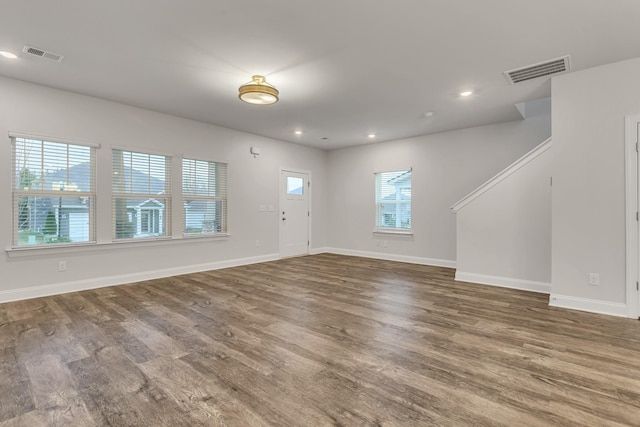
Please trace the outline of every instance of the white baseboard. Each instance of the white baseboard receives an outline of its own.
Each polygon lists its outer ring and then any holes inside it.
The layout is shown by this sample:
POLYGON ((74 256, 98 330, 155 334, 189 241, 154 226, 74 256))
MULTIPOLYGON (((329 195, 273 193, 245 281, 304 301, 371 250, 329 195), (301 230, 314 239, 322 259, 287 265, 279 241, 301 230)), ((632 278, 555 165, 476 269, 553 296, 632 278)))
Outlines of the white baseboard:
POLYGON ((534 292, 550 294, 551 290, 551 285, 550 283, 503 277, 486 275, 473 273, 469 273, 457 271, 455 275, 455 280, 494 286, 516 289, 534 292))
POLYGON ((555 294, 551 294, 549 300, 549 306, 584 311, 594 313, 603 314, 621 317, 628 317, 629 314, 625 303, 616 303, 604 301, 555 294))
MULTIPOLYGON (((272 261, 280 259, 280 255, 276 253, 266 255, 171 268, 121 275, 111 276, 16 289, 0 291, 0 303, 36 298, 104 287, 131 283, 179 275, 272 261)), ((626 304, 551 294, 549 300, 550 306, 623 317, 628 317, 626 304)), ((330 253, 426 265, 455 268, 456 261, 425 258, 327 247, 311 249, 310 254, 330 253)), ((456 272, 455 280, 524 290, 543 293, 550 293, 551 285, 547 283, 469 273, 461 272, 456 272)))
POLYGON ((330 248, 326 247, 321 247, 323 248, 313 248, 309 250, 309 254, 312 255, 313 255, 330 252, 330 248))
POLYGON ((377 259, 410 263, 417 264, 452 268, 456 268, 456 262, 452 260, 447 260, 427 258, 385 253, 364 251, 335 248, 325 248, 325 252, 342 255, 363 257, 377 259))
POLYGON ((22 300, 104 287, 124 284, 167 277, 179 275, 259 263, 264 262, 273 261, 280 258, 279 254, 270 254, 266 255, 230 260, 178 267, 121 275, 103 277, 69 282, 65 282, 10 290, 0 291, 0 303, 22 300))

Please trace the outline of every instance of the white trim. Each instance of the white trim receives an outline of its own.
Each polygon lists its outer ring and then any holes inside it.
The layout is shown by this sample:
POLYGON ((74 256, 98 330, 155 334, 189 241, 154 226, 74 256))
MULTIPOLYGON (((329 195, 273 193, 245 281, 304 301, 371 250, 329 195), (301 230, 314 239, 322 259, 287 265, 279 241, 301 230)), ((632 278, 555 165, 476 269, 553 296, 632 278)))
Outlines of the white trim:
POLYGON ((113 152, 115 150, 132 153, 139 154, 143 154, 157 156, 162 156, 167 157, 172 159, 176 158, 180 158, 180 154, 158 151, 154 151, 153 149, 138 147, 134 145, 126 146, 127 147, 116 145, 112 145, 108 148, 113 152))
POLYGON ((584 311, 593 313, 624 317, 628 317, 628 309, 626 304, 604 301, 554 294, 550 294, 549 301, 549 306, 584 311))
POLYGON ((203 161, 207 162, 218 163, 226 165, 227 167, 229 166, 229 162, 227 161, 223 161, 208 159, 201 156, 194 155, 182 153, 177 156, 178 157, 182 160, 188 160, 203 161))
POLYGON ((0 291, 0 303, 41 297, 117 285, 193 273, 265 262, 274 261, 280 258, 278 254, 269 254, 267 255, 223 261, 170 268, 129 274, 67 282, 16 289, 4 291, 0 291))
POLYGON ((363 257, 368 258, 410 263, 417 264, 452 268, 456 268, 456 262, 453 260, 447 260, 417 257, 404 255, 373 252, 336 248, 329 248, 325 248, 325 252, 342 255, 363 257))
POLYGON ((382 228, 378 228, 373 230, 373 234, 376 235, 385 235, 406 236, 413 236, 414 234, 412 230, 409 230, 403 231, 399 229, 390 229, 386 230, 382 228))
POLYGON ((639 209, 638 200, 638 170, 636 146, 638 139, 640 115, 625 116, 625 173, 626 185, 625 216, 626 274, 626 289, 627 317, 636 318, 640 317, 640 299, 636 284, 640 279, 639 274, 640 268, 639 261, 640 233, 636 216, 639 209))
POLYGON ((550 283, 527 280, 512 278, 486 275, 456 271, 455 280, 493 286, 515 289, 533 292, 549 294, 551 291, 551 285, 550 283))
POLYGON ((309 255, 315 255, 319 254, 326 253, 330 252, 330 248, 326 247, 323 247, 319 248, 309 249, 309 255))
POLYGON ((552 147, 552 138, 548 138, 548 139, 520 158, 489 180, 450 207, 455 214, 461 209, 468 204, 509 176, 552 147))
POLYGON ((176 237, 146 238, 118 240, 113 242, 93 243, 64 244, 47 246, 48 245, 28 246, 22 246, 6 249, 6 253, 9 258, 28 257, 32 256, 51 255, 86 252, 115 250, 120 251, 124 249, 137 249, 143 247, 160 246, 185 243, 192 243, 209 242, 221 240, 227 240, 231 236, 227 233, 223 233, 212 235, 200 235, 176 237))
POLYGON ((8 134, 9 138, 20 138, 33 140, 67 144, 74 145, 79 145, 97 148, 101 148, 101 145, 98 143, 92 143, 81 141, 72 140, 63 138, 46 136, 42 135, 24 133, 9 131, 8 134))
POLYGON ((412 172, 413 168, 414 167, 410 167, 408 168, 401 168, 388 170, 380 171, 374 171, 374 175, 380 174, 382 173, 397 172, 404 171, 405 173, 408 172, 412 172))

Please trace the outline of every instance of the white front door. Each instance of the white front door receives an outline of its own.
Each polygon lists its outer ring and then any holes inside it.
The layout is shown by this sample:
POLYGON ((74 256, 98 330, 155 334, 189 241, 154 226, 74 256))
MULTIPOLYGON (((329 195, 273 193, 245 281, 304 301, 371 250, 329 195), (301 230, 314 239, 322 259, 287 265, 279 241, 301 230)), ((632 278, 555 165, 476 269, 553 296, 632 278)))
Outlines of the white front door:
POLYGON ((310 189, 309 180, 309 174, 304 172, 281 170, 280 183, 280 207, 279 211, 280 233, 280 257, 288 257, 308 254, 309 246, 309 223, 310 219, 309 202, 309 193, 310 189))

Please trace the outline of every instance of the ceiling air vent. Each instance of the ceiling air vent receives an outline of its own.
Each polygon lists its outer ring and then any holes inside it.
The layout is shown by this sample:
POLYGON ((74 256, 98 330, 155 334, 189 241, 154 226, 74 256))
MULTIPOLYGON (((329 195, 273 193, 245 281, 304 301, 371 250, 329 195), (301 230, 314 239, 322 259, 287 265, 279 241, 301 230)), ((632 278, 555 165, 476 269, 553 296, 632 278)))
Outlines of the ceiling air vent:
POLYGON ((23 52, 28 54, 49 60, 56 62, 61 62, 65 56, 58 54, 31 46, 25 45, 23 49, 23 52))
POLYGON ((509 83, 513 84, 541 77, 561 73, 570 70, 570 57, 568 55, 563 57, 512 70, 503 72, 509 83))

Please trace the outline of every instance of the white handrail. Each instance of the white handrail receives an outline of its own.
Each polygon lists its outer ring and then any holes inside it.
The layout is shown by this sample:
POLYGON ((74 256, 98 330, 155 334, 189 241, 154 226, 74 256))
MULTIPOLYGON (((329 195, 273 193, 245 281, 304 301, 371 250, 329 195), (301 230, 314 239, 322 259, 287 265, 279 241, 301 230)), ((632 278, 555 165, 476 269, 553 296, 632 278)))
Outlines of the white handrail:
POLYGON ((552 138, 550 137, 532 150, 524 155, 485 183, 451 206, 453 213, 457 213, 462 208, 496 185, 503 180, 540 155, 552 147, 552 138))

